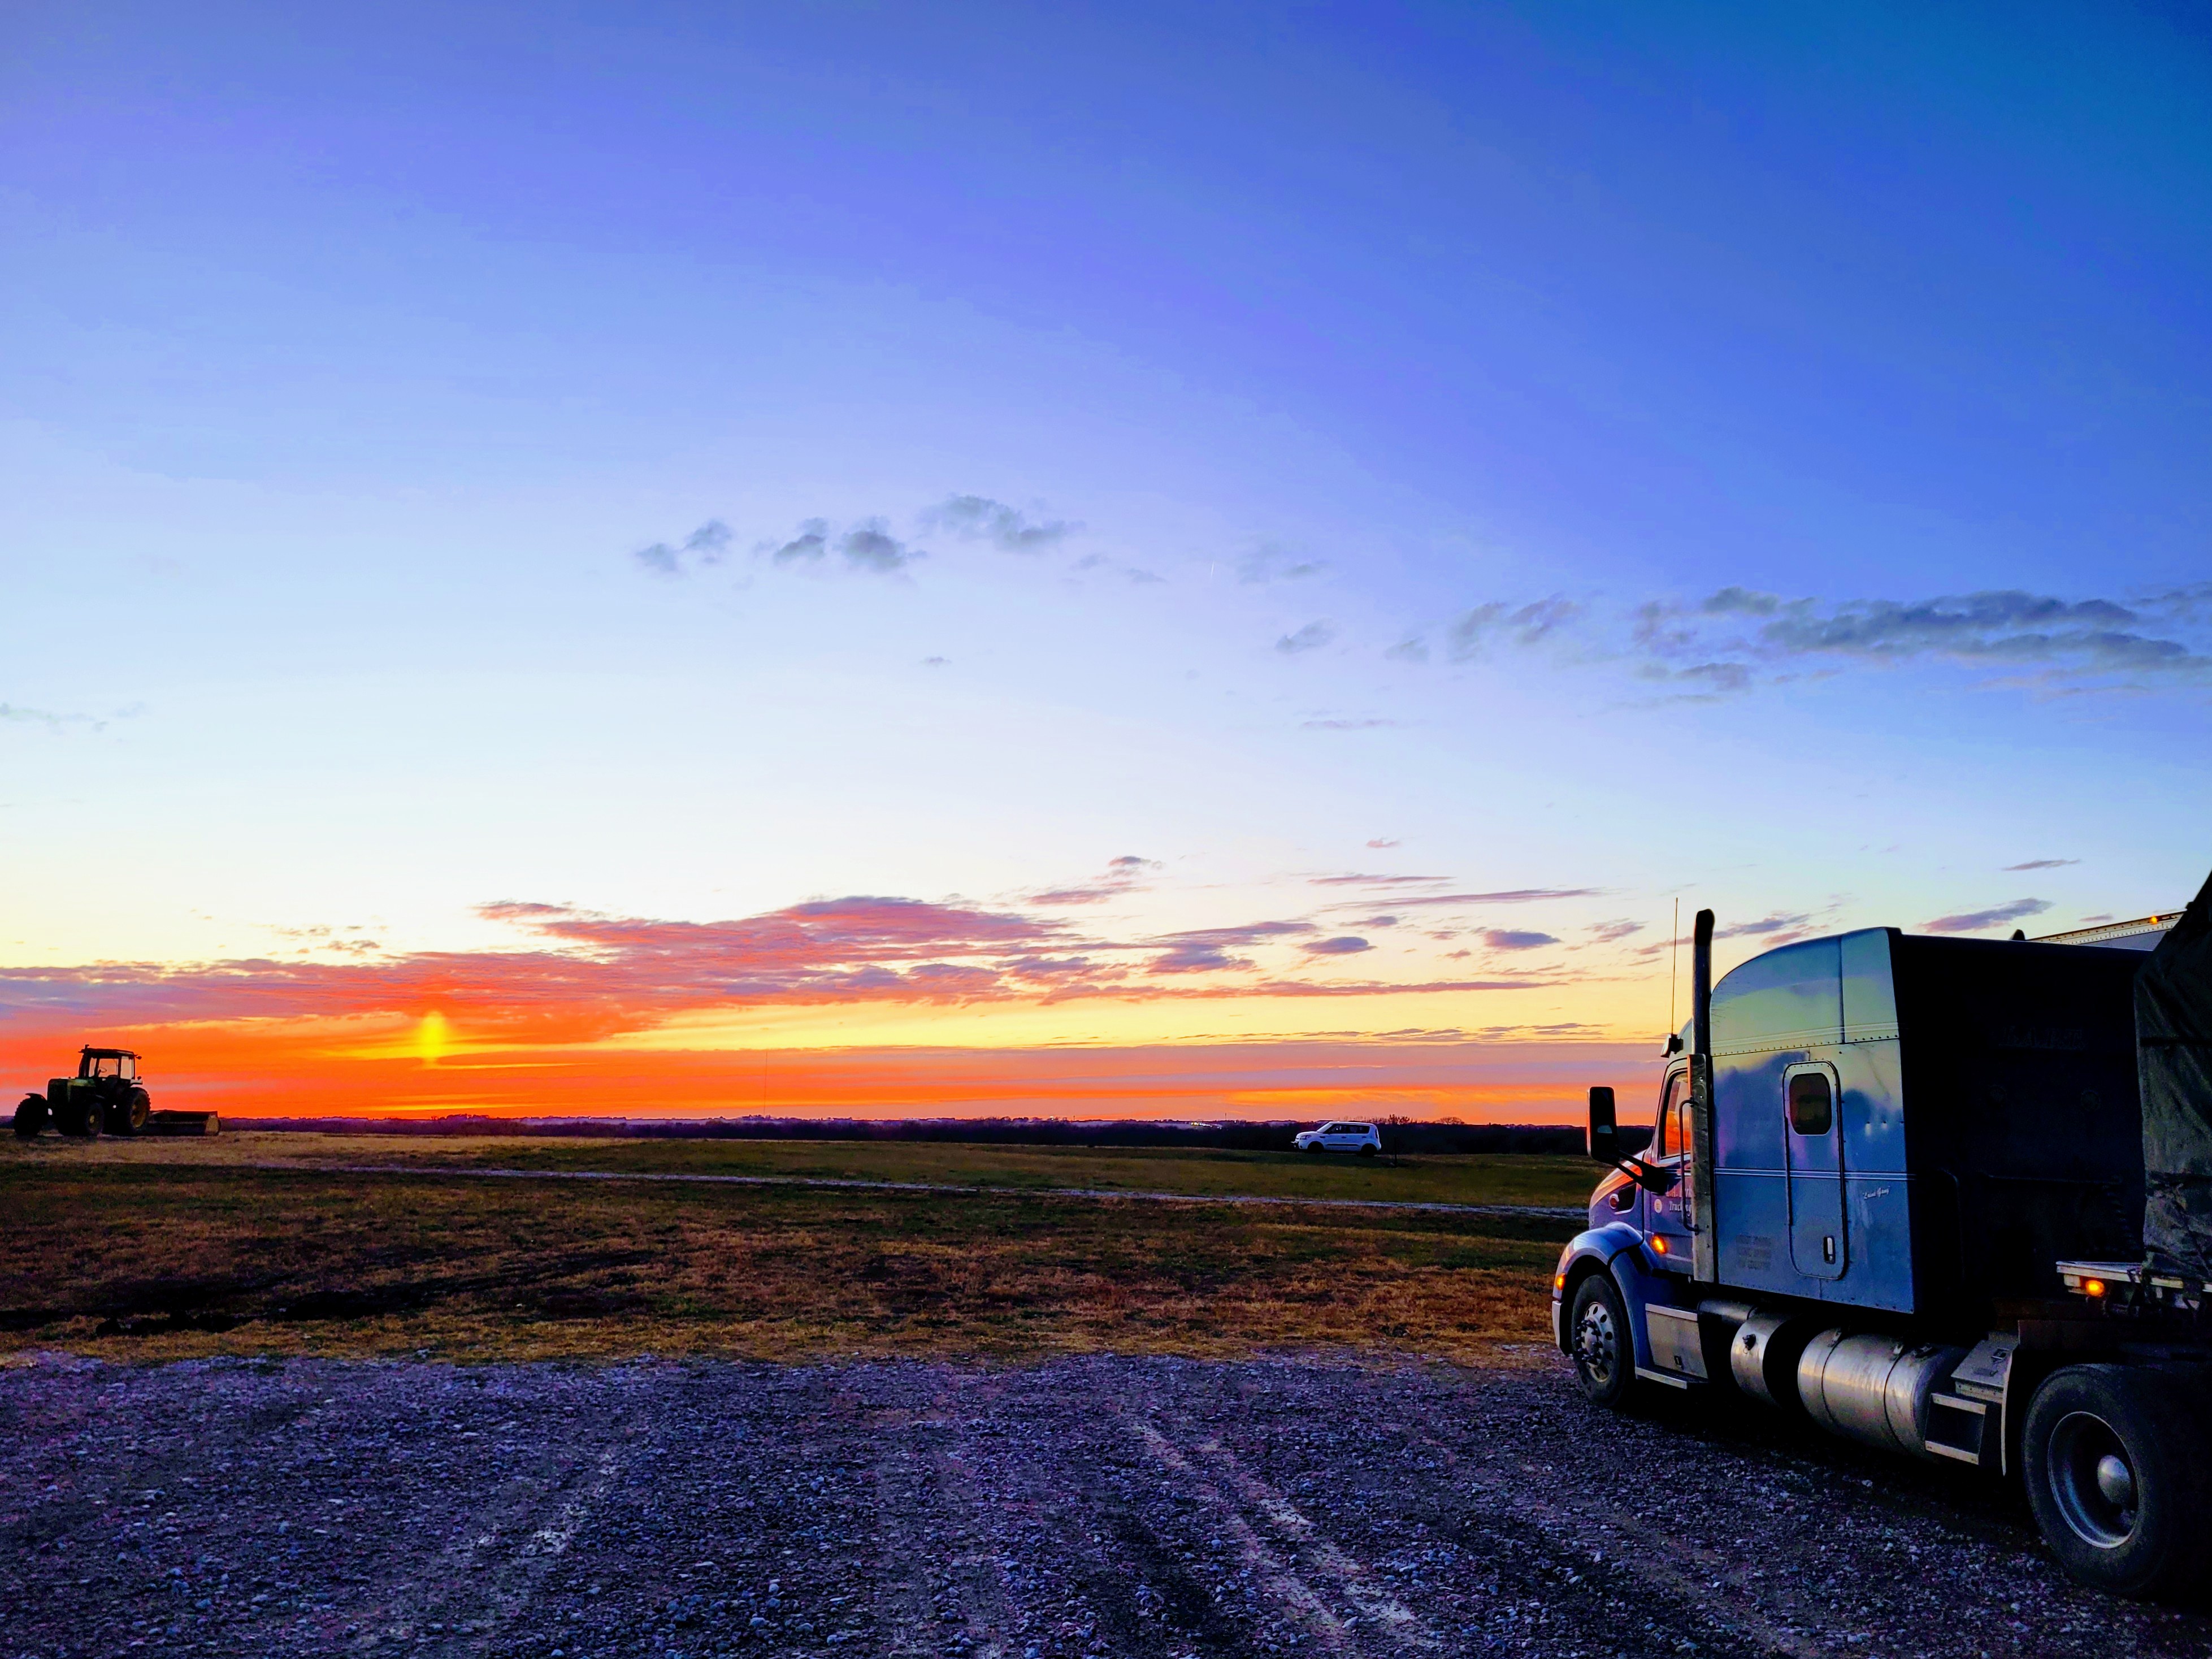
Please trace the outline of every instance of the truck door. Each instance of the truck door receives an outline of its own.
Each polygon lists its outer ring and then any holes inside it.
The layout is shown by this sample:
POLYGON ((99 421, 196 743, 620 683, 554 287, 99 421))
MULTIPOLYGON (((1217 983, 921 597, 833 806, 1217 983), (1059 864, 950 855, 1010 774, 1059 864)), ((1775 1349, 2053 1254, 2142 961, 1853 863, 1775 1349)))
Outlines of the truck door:
POLYGON ((1671 1173, 1674 1180, 1667 1192, 1648 1197, 1650 1229, 1656 1252, 1680 1261, 1683 1271, 1689 1271, 1692 1261, 1692 1226, 1690 1091, 1686 1069, 1678 1066, 1668 1074, 1655 1128, 1651 1160, 1671 1173))
POLYGON ((1821 1061, 1787 1066, 1783 1079, 1791 1259, 1800 1275, 1821 1279, 1841 1279, 1848 1266, 1839 1087, 1835 1068, 1821 1061))

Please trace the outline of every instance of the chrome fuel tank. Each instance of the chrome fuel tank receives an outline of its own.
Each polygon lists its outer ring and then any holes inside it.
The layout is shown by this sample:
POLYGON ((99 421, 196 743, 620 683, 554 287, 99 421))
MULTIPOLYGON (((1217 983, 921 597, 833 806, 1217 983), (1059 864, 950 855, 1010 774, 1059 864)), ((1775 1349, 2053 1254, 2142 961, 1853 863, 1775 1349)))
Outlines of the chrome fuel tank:
POLYGON ((1808 1343, 1796 1365, 1796 1389, 1800 1401, 1814 1422, 1837 1434, 1881 1449, 1931 1457, 1925 1438, 1929 1399, 1965 1355, 1965 1348, 1913 1344, 1883 1334, 1848 1334, 1839 1328, 1820 1332, 1808 1343))

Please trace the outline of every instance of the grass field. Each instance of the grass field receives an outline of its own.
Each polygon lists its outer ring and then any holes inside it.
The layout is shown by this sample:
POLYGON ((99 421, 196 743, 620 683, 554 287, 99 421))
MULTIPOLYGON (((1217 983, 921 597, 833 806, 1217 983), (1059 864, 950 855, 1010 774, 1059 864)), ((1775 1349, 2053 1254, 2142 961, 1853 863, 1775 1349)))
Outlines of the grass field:
POLYGON ((1091 1149, 935 1143, 349 1135, 246 1130, 207 1139, 105 1140, 88 1146, 51 1135, 5 1150, 37 1164, 283 1164, 304 1168, 376 1164, 726 1175, 878 1181, 1029 1189, 1166 1192, 1196 1196, 1243 1195, 1582 1207, 1599 1173, 1586 1158, 1567 1157, 1457 1155, 1373 1158, 1182 1148, 1091 1149))
POLYGON ((1591 1166, 1574 1159, 1505 1157, 1327 1162, 1284 1154, 799 1142, 459 1140, 245 1133, 205 1141, 9 1144, 0 1154, 0 1210, 8 1218, 0 1277, 0 1346, 154 1359, 216 1353, 414 1354, 461 1359, 710 1354, 768 1358, 899 1352, 1011 1358, 1087 1350, 1207 1355, 1325 1347, 1470 1356, 1545 1334, 1548 1270, 1575 1223, 1553 1217, 1333 1209, 1295 1200, 1342 1197, 1471 1204, 1572 1205, 1588 1194, 1591 1166), (441 1165, 646 1173, 736 1174, 1021 1188, 1000 1194, 472 1178, 441 1165), (1051 1188, 1289 1199, 1269 1207, 1054 1195, 1051 1188), (400 1164, 421 1173, 366 1175, 329 1165, 400 1164))

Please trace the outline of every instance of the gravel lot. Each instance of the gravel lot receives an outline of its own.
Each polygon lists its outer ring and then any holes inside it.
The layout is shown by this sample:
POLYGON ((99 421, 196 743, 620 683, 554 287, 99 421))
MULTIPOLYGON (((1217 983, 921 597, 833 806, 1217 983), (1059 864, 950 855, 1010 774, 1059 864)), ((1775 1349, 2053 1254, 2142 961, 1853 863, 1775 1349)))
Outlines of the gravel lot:
POLYGON ((52 1358, 0 1371, 0 1654, 382 1652, 550 1656, 837 1653, 1010 1656, 1279 1654, 2195 1654, 2212 1650, 2212 1620, 2097 1599, 2058 1578, 2014 1497, 1963 1472, 1883 1461, 1731 1413, 1621 1421, 1587 1409, 1554 1357, 1530 1353, 1522 1370, 1091 1358, 995 1370, 921 1362, 801 1367, 640 1363, 615 1368, 216 1361, 131 1369, 52 1358))

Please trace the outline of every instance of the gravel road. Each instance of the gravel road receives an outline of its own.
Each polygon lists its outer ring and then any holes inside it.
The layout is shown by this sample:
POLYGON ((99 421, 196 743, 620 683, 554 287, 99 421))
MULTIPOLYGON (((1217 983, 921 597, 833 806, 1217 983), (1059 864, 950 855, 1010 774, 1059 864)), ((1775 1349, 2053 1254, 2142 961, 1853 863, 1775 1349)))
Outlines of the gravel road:
POLYGON ((131 1653, 674 1656, 861 1653, 1024 1659, 1095 1655, 2200 1655, 2212 1650, 2212 1620, 2096 1598, 2058 1577, 2014 1497, 1966 1472, 1886 1461, 1732 1413, 1617 1420, 1586 1408, 1555 1358, 1531 1353, 1522 1369, 1088 1358, 1008 1370, 910 1362, 793 1367, 641 1363, 613 1368, 221 1361, 132 1369, 49 1358, 0 1372, 0 1656, 131 1653))

